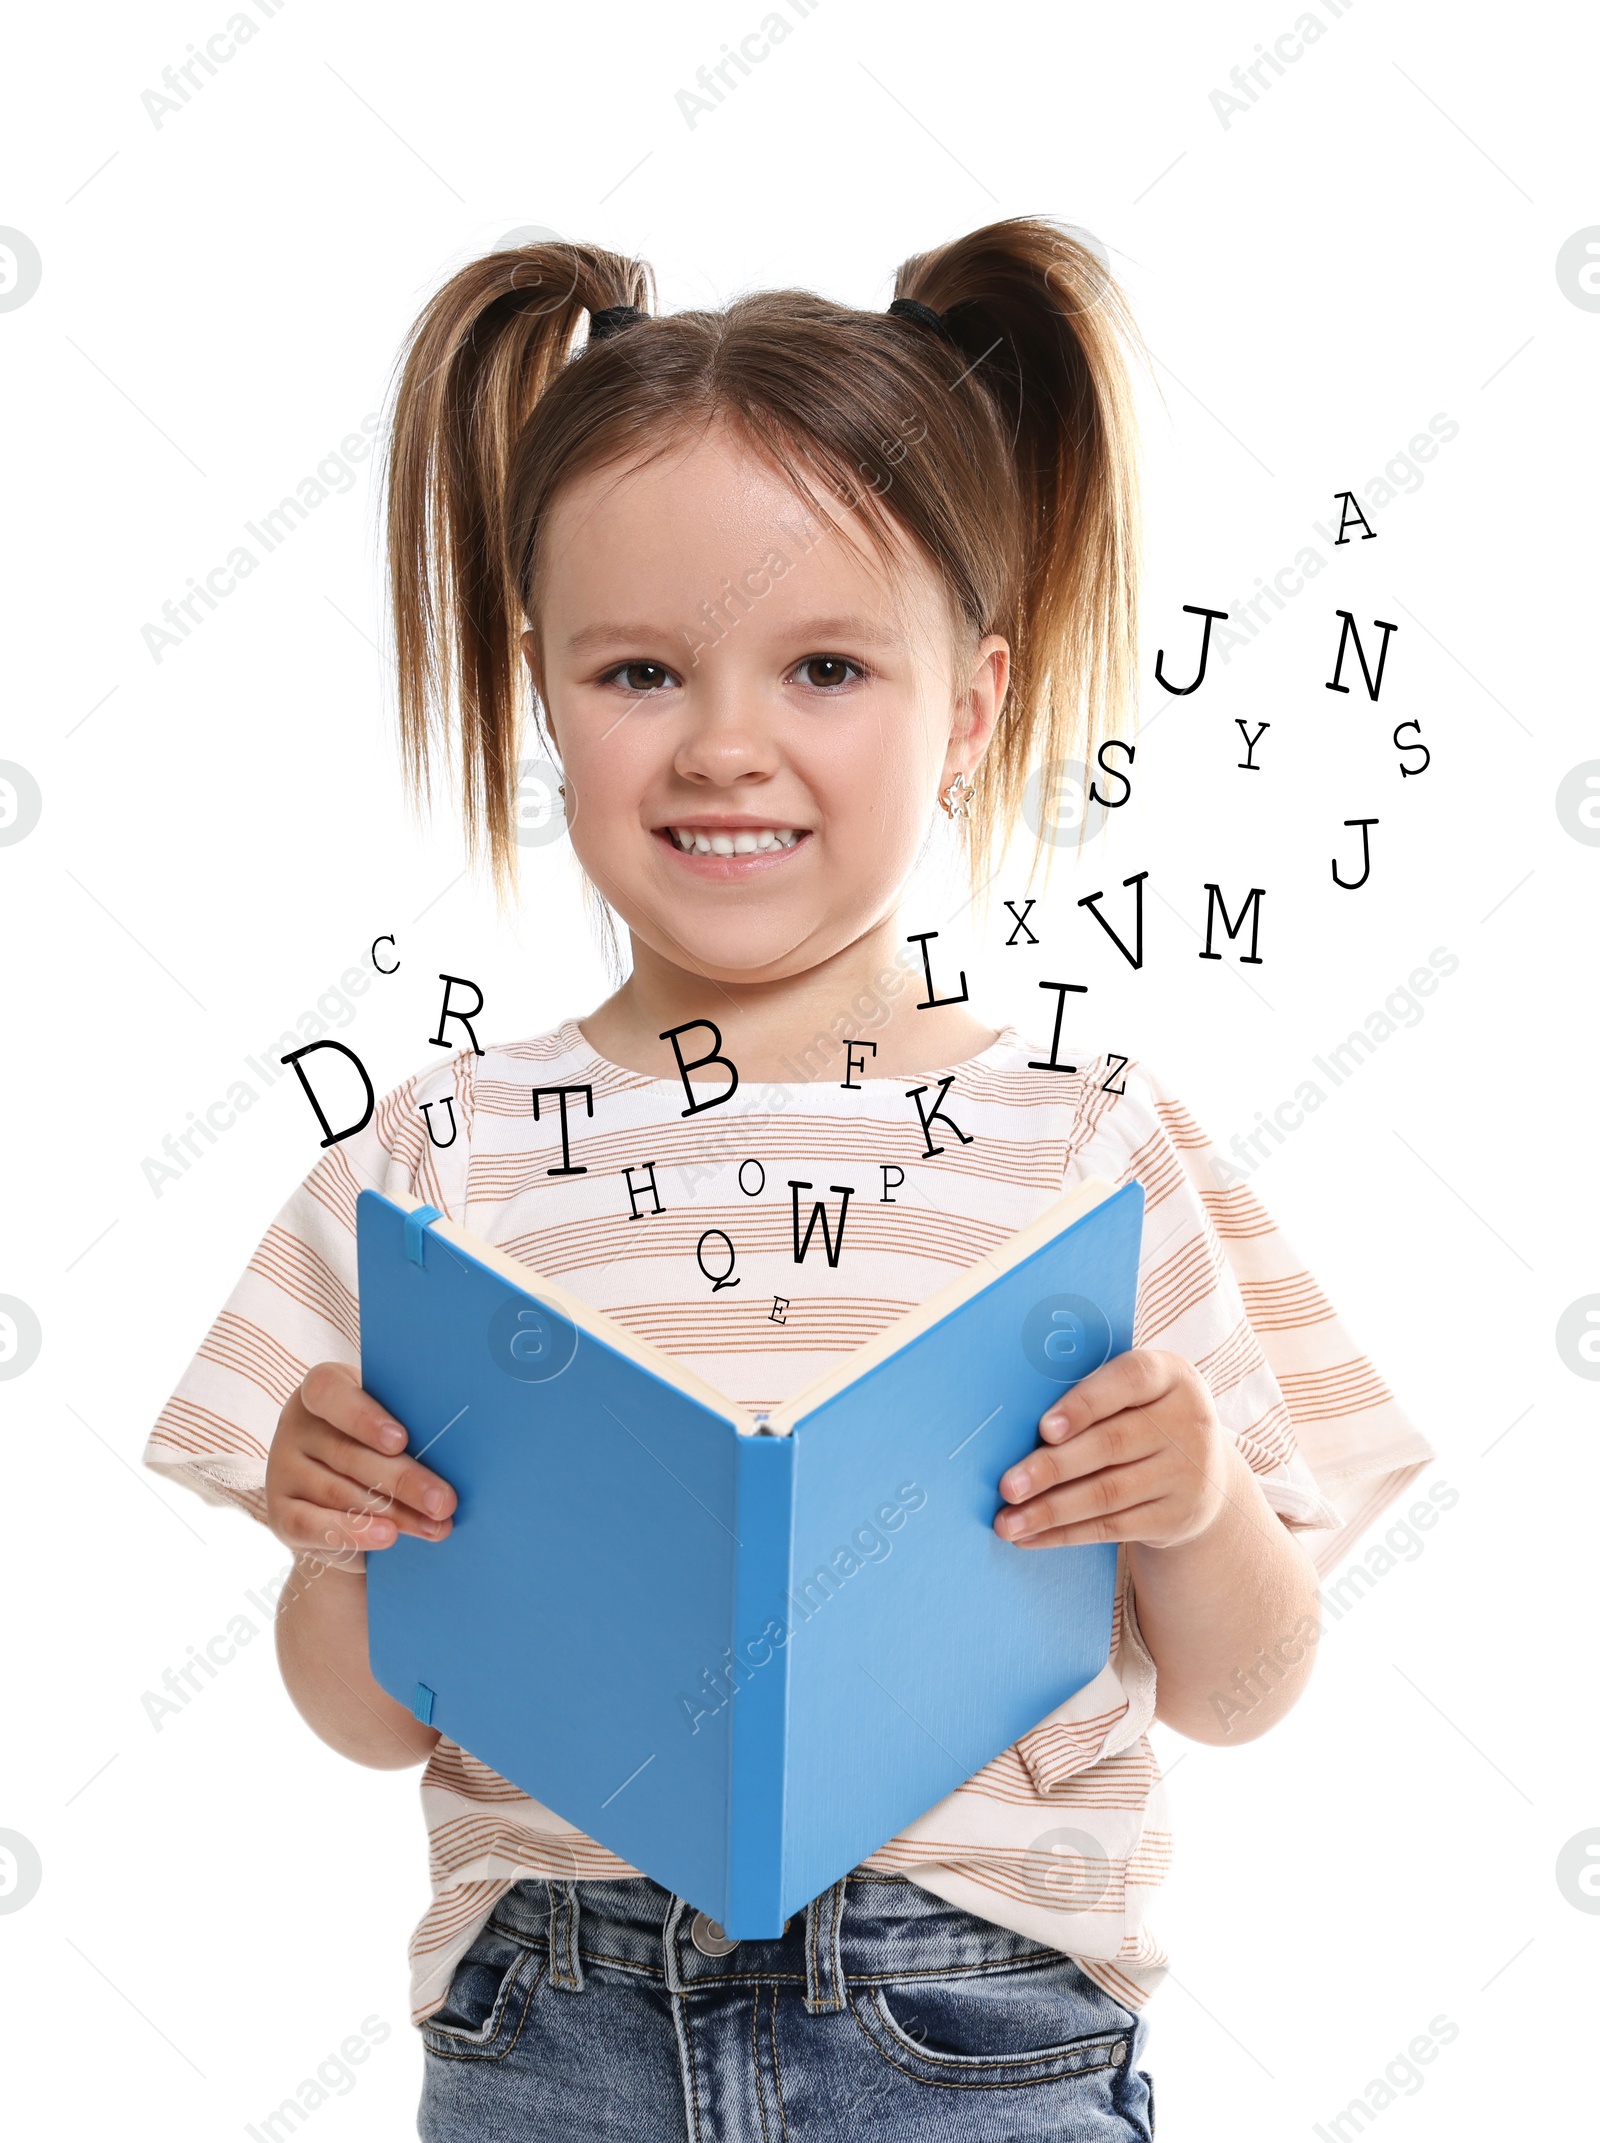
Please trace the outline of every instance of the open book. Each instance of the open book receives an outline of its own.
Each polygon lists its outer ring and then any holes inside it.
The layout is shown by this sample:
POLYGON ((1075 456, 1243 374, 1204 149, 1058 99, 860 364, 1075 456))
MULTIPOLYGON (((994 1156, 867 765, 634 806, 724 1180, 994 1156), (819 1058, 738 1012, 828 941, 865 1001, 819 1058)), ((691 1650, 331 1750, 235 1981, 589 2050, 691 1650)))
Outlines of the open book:
POLYGON ((778 1936, 787 1918, 1073 1696, 1108 1659, 1116 1546, 1019 1549, 993 1532, 1000 1475, 1037 1444, 1039 1416, 1067 1387, 1131 1343, 1144 1201, 1141 1185, 1086 1181, 932 1297, 764 1416, 752 1415, 686 1367, 426 1205, 363 1190, 357 1200, 362 1383, 408 1430, 410 1450, 457 1490, 453 1530, 442 1542, 406 1535, 366 1557, 371 1671, 389 1693, 558 1815, 709 1915, 734 1939, 778 1936))

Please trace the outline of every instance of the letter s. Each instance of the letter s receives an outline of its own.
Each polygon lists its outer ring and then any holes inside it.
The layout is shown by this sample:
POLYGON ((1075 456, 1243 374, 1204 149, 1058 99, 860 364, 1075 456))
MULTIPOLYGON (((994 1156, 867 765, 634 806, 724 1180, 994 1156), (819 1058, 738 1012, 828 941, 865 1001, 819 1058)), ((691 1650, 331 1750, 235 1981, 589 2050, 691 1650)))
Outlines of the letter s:
POLYGON ((1125 750, 1129 764, 1134 761, 1136 746, 1122 739, 1112 738, 1103 741, 1095 754, 1098 768, 1123 784, 1124 793, 1120 798, 1110 799, 1100 796, 1095 782, 1091 780, 1089 792, 1091 799, 1108 808, 1119 808, 1131 795, 1131 782, 1127 774, 1106 764, 1104 753, 1113 748, 1125 750))
POLYGON ((1393 733, 1392 742, 1402 754, 1415 750, 1422 752, 1422 764, 1414 768, 1402 763, 1400 770, 1402 776, 1416 776, 1425 771, 1431 762, 1431 750, 1419 741, 1401 745, 1401 732, 1407 728, 1420 733, 1420 723, 1414 720, 1400 722, 1393 733))

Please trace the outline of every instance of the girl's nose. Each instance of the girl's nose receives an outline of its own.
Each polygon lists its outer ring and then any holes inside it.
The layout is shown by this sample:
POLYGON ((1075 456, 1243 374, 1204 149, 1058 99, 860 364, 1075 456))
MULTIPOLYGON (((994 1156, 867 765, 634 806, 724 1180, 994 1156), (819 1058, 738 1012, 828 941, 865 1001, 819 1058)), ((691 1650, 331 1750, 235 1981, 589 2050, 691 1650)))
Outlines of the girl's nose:
POLYGON ((776 771, 780 761, 772 728, 752 706, 729 694, 690 713, 674 756, 674 771, 687 780, 723 786, 754 776, 766 776, 776 771))

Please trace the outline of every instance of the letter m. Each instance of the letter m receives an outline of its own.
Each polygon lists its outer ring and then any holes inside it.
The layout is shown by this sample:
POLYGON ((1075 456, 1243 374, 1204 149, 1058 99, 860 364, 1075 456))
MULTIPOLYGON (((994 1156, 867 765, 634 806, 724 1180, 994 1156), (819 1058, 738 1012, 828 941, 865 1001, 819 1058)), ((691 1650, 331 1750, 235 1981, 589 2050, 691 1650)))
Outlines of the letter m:
POLYGON ((1257 953, 1260 916, 1260 904, 1265 889, 1253 887, 1243 903, 1237 920, 1231 922, 1218 885, 1208 881, 1205 888, 1208 894, 1205 945, 1198 957, 1206 959, 1219 959, 1223 956, 1212 949, 1214 922, 1219 913, 1227 940, 1231 941, 1239 935, 1248 920, 1250 925, 1250 953, 1240 955, 1240 964, 1263 964, 1257 953))

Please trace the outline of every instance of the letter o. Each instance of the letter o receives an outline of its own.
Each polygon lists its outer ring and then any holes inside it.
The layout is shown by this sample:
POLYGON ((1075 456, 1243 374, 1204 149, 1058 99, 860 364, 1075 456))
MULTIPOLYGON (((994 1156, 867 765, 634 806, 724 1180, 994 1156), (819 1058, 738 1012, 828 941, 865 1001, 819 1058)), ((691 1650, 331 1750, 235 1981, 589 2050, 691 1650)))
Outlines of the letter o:
POLYGON ((750 1197, 759 1196, 765 1187, 765 1172, 763 1164, 752 1156, 741 1164, 738 1173, 739 1188, 743 1194, 750 1197), (753 1191, 745 1184, 745 1171, 752 1166, 756 1166, 760 1180, 753 1191))

